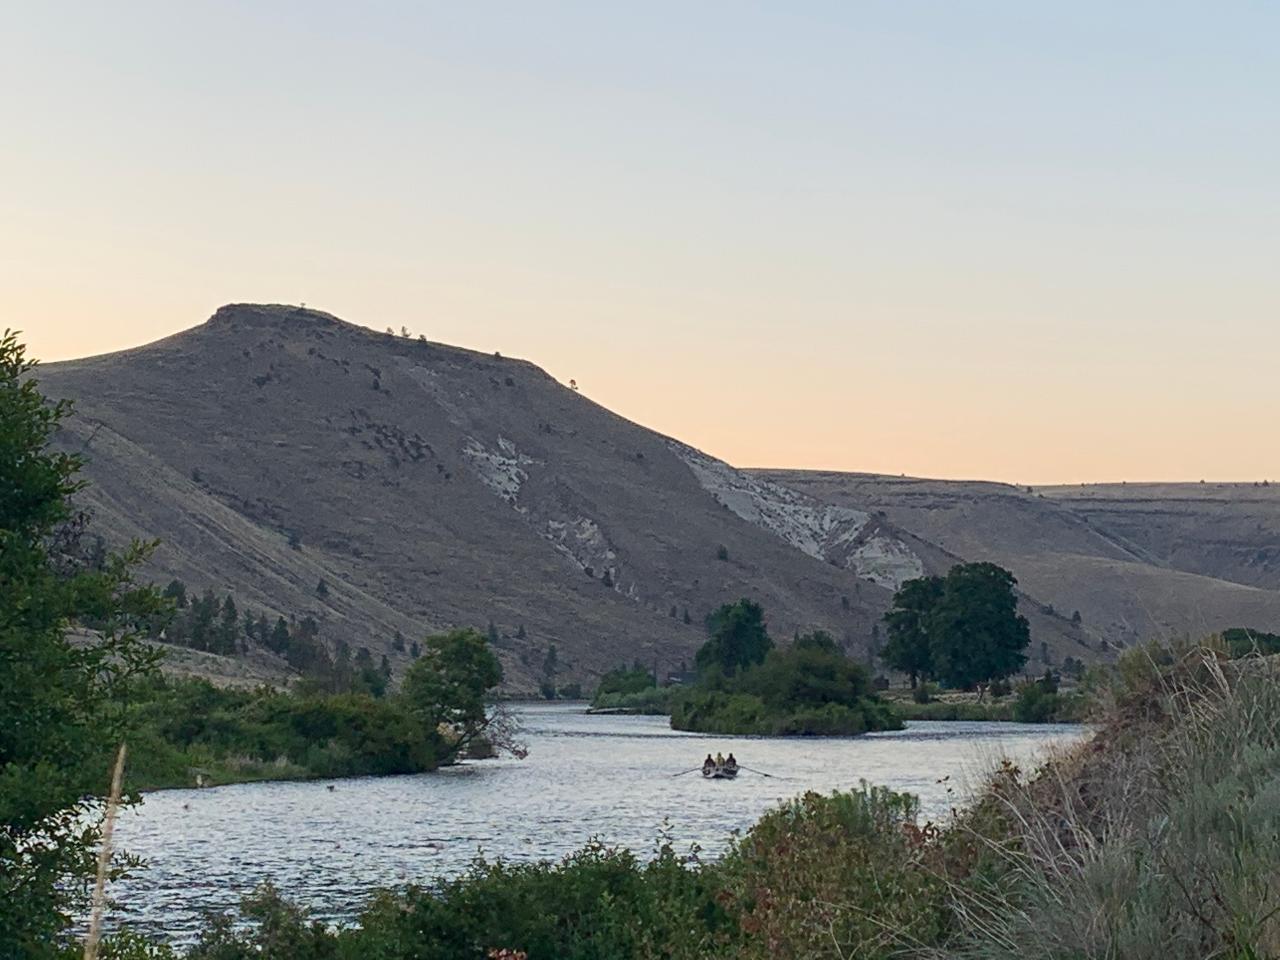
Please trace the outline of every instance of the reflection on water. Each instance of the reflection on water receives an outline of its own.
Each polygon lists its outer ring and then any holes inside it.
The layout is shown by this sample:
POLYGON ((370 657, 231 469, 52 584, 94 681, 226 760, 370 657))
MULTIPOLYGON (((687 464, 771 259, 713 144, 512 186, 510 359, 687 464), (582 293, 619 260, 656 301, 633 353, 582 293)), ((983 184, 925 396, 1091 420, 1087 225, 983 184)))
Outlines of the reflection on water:
POLYGON ((918 794, 925 818, 941 818, 999 757, 1026 764, 1047 748, 1083 736, 1080 726, 915 722, 903 730, 854 738, 782 739, 715 737, 670 731, 665 717, 588 716, 580 706, 534 705, 518 708, 530 754, 525 760, 506 759, 469 764, 425 775, 297 783, 263 783, 149 794, 142 805, 121 817, 116 834, 121 847, 146 859, 147 868, 112 887, 113 921, 163 933, 176 940, 189 939, 203 911, 233 909, 242 894, 267 880, 324 919, 349 918, 371 887, 427 882, 462 870, 478 854, 515 860, 558 858, 593 838, 651 852, 664 824, 681 852, 696 842, 708 856, 722 851, 731 831, 745 829, 778 800, 810 790, 831 791, 865 780, 918 794), (734 781, 704 781, 699 774, 671 775, 697 766, 708 752, 731 750, 744 765, 773 775, 772 779, 745 771, 734 781))

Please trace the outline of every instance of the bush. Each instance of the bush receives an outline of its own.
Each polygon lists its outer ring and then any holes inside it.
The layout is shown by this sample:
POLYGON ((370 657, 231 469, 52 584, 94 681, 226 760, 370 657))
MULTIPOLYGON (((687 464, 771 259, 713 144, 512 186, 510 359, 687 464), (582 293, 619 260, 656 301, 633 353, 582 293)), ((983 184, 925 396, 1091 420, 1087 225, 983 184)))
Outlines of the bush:
MULTIPOLYGON (((900 719, 872 693, 868 672, 862 665, 848 658, 825 633, 818 632, 797 638, 789 649, 773 648, 766 635, 760 660, 730 673, 708 672, 696 687, 681 692, 671 703, 671 724, 674 729, 714 733, 752 735, 854 735, 873 730, 901 728, 900 719)), ((704 646, 704 652, 715 643, 714 639, 704 646)))
POLYGON ((970 700, 949 701, 935 700, 925 704, 910 702, 895 702, 893 706, 900 717, 905 720, 944 721, 968 721, 979 722, 1008 721, 1013 719, 1012 703, 981 703, 970 700))
POLYGON ((1268 655, 1280 654, 1280 635, 1244 628, 1232 628, 1222 631, 1221 638, 1231 658, 1236 659, 1253 654, 1268 655))
POLYGON ((591 701, 591 709, 595 710, 654 715, 670 714, 672 699, 678 688, 668 687, 662 688, 650 687, 634 693, 617 693, 599 694, 591 701))
POLYGON ((734 735, 787 736, 844 736, 860 734, 872 730, 901 729, 901 720, 888 704, 873 698, 862 698, 852 704, 826 703, 796 703, 786 706, 770 704, 757 695, 693 688, 674 698, 671 705, 671 724, 674 729, 734 735))
POLYGON ((932 852, 916 822, 918 804, 914 797, 863 783, 859 789, 825 796, 809 793, 765 815, 715 869, 719 899, 742 934, 722 955, 747 960, 774 958, 840 957, 881 958, 898 954, 900 946, 937 944, 948 927, 948 886, 933 862, 932 852))
POLYGON ((415 887, 377 894, 353 928, 333 932, 268 890, 247 901, 246 912, 255 923, 251 929, 238 931, 225 919, 208 928, 187 960, 238 960, 261 956, 306 960, 341 958, 482 960, 503 949, 518 950, 530 956, 574 960, 652 956, 692 957, 701 955, 728 923, 724 911, 714 901, 706 878, 664 844, 653 861, 644 864, 630 852, 593 843, 557 863, 512 864, 477 861, 464 876, 432 888, 415 887))
POLYGON ((601 679, 596 692, 597 697, 604 694, 624 694, 637 693, 656 686, 657 682, 652 672, 637 664, 630 668, 621 666, 605 674, 601 679))
POLYGON ((357 694, 297 696, 267 689, 252 691, 217 689, 204 680, 153 680, 130 708, 138 731, 131 744, 127 781, 132 790, 189 785, 198 769, 211 784, 259 779, 356 776, 422 772, 434 769, 446 752, 437 732, 424 727, 401 702, 357 694))
POLYGON ((941 691, 938 685, 930 682, 920 682, 917 686, 912 689, 912 700, 918 704, 927 704, 933 701, 941 691))

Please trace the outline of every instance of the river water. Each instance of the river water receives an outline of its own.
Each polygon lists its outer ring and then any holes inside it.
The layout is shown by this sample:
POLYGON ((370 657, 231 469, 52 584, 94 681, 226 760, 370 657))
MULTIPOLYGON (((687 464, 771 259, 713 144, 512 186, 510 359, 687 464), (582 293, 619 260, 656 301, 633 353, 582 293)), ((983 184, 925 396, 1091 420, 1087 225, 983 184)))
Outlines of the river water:
POLYGON ((117 845, 147 862, 133 877, 112 885, 111 927, 127 926, 183 942, 191 939, 204 911, 233 909, 242 895, 267 880, 326 920, 348 919, 372 887, 420 883, 461 872, 476 855, 513 860, 558 858, 594 838, 648 854, 665 828, 681 853, 697 843, 706 857, 721 853, 732 831, 744 830, 780 800, 811 790, 847 789, 865 780, 919 795, 923 819, 942 819, 1002 756, 1027 767, 1048 749, 1084 736, 1081 726, 916 721, 903 730, 846 738, 767 739, 707 736, 670 731, 666 717, 586 715, 581 705, 548 704, 517 707, 528 757, 475 762, 425 775, 326 781, 263 783, 151 793, 117 823, 117 845), (697 773, 671 776, 698 764, 708 752, 732 750, 741 763, 773 777, 743 771, 735 781, 706 781, 697 773))

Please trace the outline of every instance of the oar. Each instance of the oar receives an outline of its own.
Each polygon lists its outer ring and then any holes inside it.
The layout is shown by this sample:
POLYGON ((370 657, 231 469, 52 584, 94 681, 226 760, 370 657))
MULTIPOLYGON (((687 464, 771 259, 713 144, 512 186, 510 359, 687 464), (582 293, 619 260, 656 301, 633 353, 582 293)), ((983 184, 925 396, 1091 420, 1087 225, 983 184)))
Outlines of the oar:
POLYGON ((698 771, 703 769, 701 766, 700 767, 694 768, 674 774, 670 775, 672 778, 682 776, 692 772, 698 771))
POLYGON ((781 779, 787 779, 770 774, 739 764, 739 769, 747 770, 749 771, 768 778, 781 779))

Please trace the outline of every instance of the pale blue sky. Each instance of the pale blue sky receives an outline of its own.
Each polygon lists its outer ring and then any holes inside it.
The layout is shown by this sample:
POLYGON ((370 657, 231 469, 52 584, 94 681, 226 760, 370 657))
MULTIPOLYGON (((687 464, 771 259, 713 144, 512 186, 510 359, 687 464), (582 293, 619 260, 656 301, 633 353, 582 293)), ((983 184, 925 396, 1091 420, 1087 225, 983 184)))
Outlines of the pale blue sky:
POLYGON ((740 464, 821 467, 1034 481, 1280 477, 1276 362, 1280 355, 1279 6, 1260 3, 897 3, 798 4, 18 3, 0 5, 0 323, 24 328, 34 353, 51 360, 132 346, 200 322, 224 301, 301 301, 378 328, 404 325, 435 339, 529 358, 621 413, 740 464))

